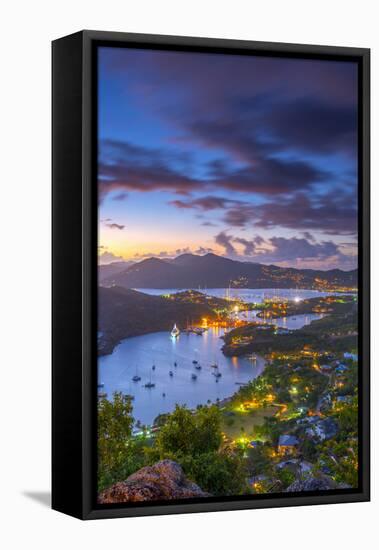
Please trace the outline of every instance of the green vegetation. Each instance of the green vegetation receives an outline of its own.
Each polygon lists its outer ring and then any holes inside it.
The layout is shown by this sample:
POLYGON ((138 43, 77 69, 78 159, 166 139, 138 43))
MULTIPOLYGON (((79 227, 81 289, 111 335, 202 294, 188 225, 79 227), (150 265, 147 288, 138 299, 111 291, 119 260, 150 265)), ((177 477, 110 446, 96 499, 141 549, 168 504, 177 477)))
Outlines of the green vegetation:
POLYGON ((252 410, 231 410, 229 405, 222 413, 222 425, 223 431, 230 439, 234 440, 244 436, 246 434, 252 434, 257 432, 260 426, 264 424, 266 418, 273 416, 278 411, 277 407, 271 406, 259 408, 252 410))
POLYGON ((144 465, 143 452, 143 441, 131 437, 134 418, 132 416, 132 403, 130 397, 119 393, 115 393, 111 402, 104 398, 99 400, 98 409, 98 480, 99 490, 103 489, 115 482, 124 479, 144 465))
POLYGON ((316 351, 326 349, 332 349, 336 351, 343 351, 347 349, 353 349, 357 347, 357 314, 355 310, 345 314, 329 315, 321 319, 314 321, 300 329, 283 333, 275 329, 274 325, 265 325, 257 323, 249 323, 228 332, 224 337, 223 352, 229 356, 242 355, 250 353, 290 352, 296 349, 300 350, 306 346, 316 351))
POLYGON ((138 469, 164 459, 172 459, 180 464, 188 478, 213 495, 226 495, 283 491, 295 481, 310 476, 326 476, 334 483, 355 487, 358 482, 358 435, 357 362, 349 358, 341 364, 341 354, 311 352, 311 356, 303 356, 296 352, 291 355, 278 355, 270 359, 263 374, 239 390, 226 404, 202 406, 193 411, 179 405, 172 413, 161 415, 156 419, 154 431, 144 430, 133 436, 132 400, 128 397, 115 392, 112 402, 104 398, 99 401, 98 444, 99 452, 99 491, 125 478, 138 469), (295 443, 287 447, 280 446, 282 435, 293 436, 295 443), (324 364, 328 357, 329 367, 326 373, 319 367, 324 364))
POLYGON ((180 463, 187 476, 198 484, 205 490, 215 495, 239 494, 247 490, 245 479, 246 475, 240 453, 230 451, 222 446, 223 440, 221 428, 221 412, 215 405, 208 407, 199 407, 194 413, 184 407, 177 406, 174 412, 168 416, 167 421, 158 434, 152 452, 157 454, 158 459, 170 458, 180 463))
POLYGON ((176 406, 174 412, 168 416, 167 421, 158 434, 155 446, 161 460, 168 455, 174 456, 197 456, 204 453, 217 451, 222 443, 221 424, 220 412, 216 406, 204 407, 199 407, 195 413, 184 407, 176 406))
POLYGON ((246 481, 246 472, 241 454, 237 450, 231 451, 223 445, 223 435, 221 429, 221 412, 216 406, 200 407, 194 412, 178 405, 173 413, 160 418, 162 425, 156 438, 149 437, 144 433, 137 437, 132 437, 131 429, 133 424, 131 399, 115 392, 112 402, 104 398, 99 401, 99 419, 98 440, 99 451, 98 482, 100 491, 118 481, 124 480, 132 473, 142 467, 163 459, 172 459, 180 464, 188 478, 195 482, 204 490, 214 495, 228 495, 245 493, 249 490, 246 481))
MULTIPOLYGON (((358 364, 355 355, 357 347, 357 314, 355 300, 342 297, 333 301, 328 298, 327 303, 336 309, 333 313, 297 331, 279 332, 274 327, 255 323, 249 323, 230 331, 225 337, 224 352, 236 355, 251 352, 265 352, 266 366, 261 376, 243 386, 228 400, 190 410, 178 405, 172 413, 158 415, 152 429, 144 429, 133 435, 132 401, 130 397, 115 392, 112 400, 99 399, 98 434, 98 481, 100 490, 126 478, 142 467, 164 459, 172 459, 181 465, 187 477, 212 495, 231 495, 285 491, 294 482, 300 483, 310 478, 321 478, 331 487, 356 487, 358 483, 358 364)), ((202 295, 187 292, 179 294, 179 301, 203 300, 202 295)))
POLYGON ((356 393, 358 370, 357 362, 351 359, 341 362, 342 354, 311 352, 305 356, 297 352, 292 354, 276 355, 269 361, 263 374, 258 378, 240 389, 229 402, 223 412, 225 419, 225 432, 236 446, 244 450, 248 475, 253 479, 260 478, 252 484, 254 492, 284 491, 293 481, 305 478, 310 475, 317 477, 326 475, 331 481, 341 485, 355 487, 358 482, 358 451, 357 447, 358 405, 356 393), (259 414, 264 421, 248 424, 238 435, 234 429, 244 420, 259 414), (286 434, 294 438, 295 444, 286 448, 280 446, 280 437, 286 434), (233 425, 229 426, 229 418, 233 418, 233 425))
POLYGON ((99 327, 98 350, 99 355, 111 353, 116 345, 124 338, 160 331, 170 331, 176 322, 181 329, 186 326, 189 321, 195 324, 201 324, 203 317, 216 322, 219 316, 215 307, 222 307, 225 301, 216 299, 208 300, 206 296, 197 292, 192 301, 187 293, 181 293, 172 297, 153 296, 129 289, 117 287, 106 288, 99 287, 99 327))
POLYGON ((356 297, 352 295, 345 295, 337 296, 331 295, 331 296, 311 298, 298 301, 286 301, 280 302, 267 300, 261 304, 249 304, 254 305, 254 309, 262 310, 258 317, 265 317, 270 316, 273 318, 285 317, 304 314, 320 313, 337 314, 342 315, 350 312, 356 303, 356 297))
POLYGON ((332 416, 336 419, 340 428, 338 435, 332 440, 325 442, 320 450, 317 467, 326 468, 332 477, 337 481, 341 483, 345 483, 353 487, 358 486, 358 399, 356 395, 350 403, 344 403, 337 406, 332 416))

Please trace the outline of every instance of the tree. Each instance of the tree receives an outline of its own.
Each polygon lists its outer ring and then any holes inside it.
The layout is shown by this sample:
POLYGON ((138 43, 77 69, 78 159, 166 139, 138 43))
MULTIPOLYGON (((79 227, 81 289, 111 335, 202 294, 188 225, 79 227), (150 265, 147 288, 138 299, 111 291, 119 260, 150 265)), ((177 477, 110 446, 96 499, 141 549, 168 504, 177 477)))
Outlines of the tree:
POLYGON ((272 459, 270 455, 272 449, 270 446, 261 444, 257 447, 248 449, 246 464, 249 476, 256 476, 262 474, 272 474, 272 459))
POLYGON ((131 437, 133 423, 131 398, 117 391, 113 396, 113 401, 103 398, 99 401, 98 408, 98 488, 100 491, 115 482, 125 479, 132 473, 144 465, 143 452, 143 441, 133 441, 131 437))
POLYGON ((256 426, 256 431, 257 435, 268 437, 271 441, 274 446, 276 446, 280 435, 283 433, 284 427, 286 423, 280 421, 280 419, 275 416, 270 417, 265 417, 264 424, 261 426, 256 426))
POLYGON ((279 470, 276 472, 276 476, 280 481, 282 485, 282 490, 284 490, 296 480, 296 475, 291 471, 287 468, 282 468, 284 469, 279 470))
POLYGON ((232 453, 225 449, 222 449, 221 414, 217 406, 199 408, 194 412, 189 410, 184 406, 177 405, 173 413, 169 415, 167 420, 157 436, 154 448, 149 452, 150 459, 157 458, 161 459, 169 458, 178 462, 182 467, 186 475, 204 490, 216 495, 240 494, 247 491, 245 480, 246 474, 242 460, 238 453, 232 453))
POLYGON ((221 427, 221 417, 219 409, 215 406, 199 408, 196 412, 192 412, 184 406, 177 405, 173 413, 169 415, 165 424, 161 429, 157 437, 156 443, 156 447, 163 459, 168 455, 190 455, 194 456, 212 451, 217 450, 221 444, 222 440, 221 427))
POLYGON ((216 496, 220 495, 223 496, 245 494, 249 491, 246 481, 246 471, 243 462, 242 457, 224 452, 207 452, 194 457, 188 456, 182 458, 182 466, 187 476, 195 481, 204 490, 216 496))
POLYGON ((358 399, 357 395, 352 398, 351 403, 344 403, 340 405, 334 415, 339 424, 341 432, 339 437, 357 437, 358 425, 358 399))
POLYGON ((154 426, 160 427, 164 425, 168 418, 168 413, 161 413, 155 418, 154 422, 154 426))
POLYGON ((320 469, 327 468, 329 474, 337 483, 345 483, 353 487, 358 487, 358 440, 354 438, 337 441, 332 440, 325 442, 321 450, 317 466, 320 469))

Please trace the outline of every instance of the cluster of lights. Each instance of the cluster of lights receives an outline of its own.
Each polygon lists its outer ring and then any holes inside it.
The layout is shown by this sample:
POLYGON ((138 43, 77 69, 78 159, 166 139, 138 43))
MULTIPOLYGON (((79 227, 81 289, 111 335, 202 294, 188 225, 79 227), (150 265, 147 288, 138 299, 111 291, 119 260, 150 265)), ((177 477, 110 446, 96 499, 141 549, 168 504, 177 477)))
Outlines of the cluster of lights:
POLYGON ((248 443, 249 443, 249 439, 247 437, 243 436, 239 437, 240 438, 235 439, 234 443, 238 445, 243 447, 247 447, 248 443))
POLYGON ((263 491, 263 486, 262 484, 258 482, 254 482, 252 485, 252 486, 256 493, 260 493, 265 491, 263 491))

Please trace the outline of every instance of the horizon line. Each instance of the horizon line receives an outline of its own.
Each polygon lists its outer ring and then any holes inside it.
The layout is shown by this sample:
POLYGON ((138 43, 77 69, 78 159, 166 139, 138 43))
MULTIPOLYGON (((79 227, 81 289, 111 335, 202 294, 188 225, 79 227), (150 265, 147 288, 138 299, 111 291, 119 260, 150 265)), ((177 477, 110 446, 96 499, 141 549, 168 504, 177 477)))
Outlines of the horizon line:
MULTIPOLYGON (((153 255, 133 260, 132 258, 130 260, 122 258, 106 263, 102 264, 98 262, 98 267, 103 267, 109 265, 120 263, 130 263, 137 264, 152 259, 164 262, 171 261, 183 256, 189 256, 200 257, 213 256, 239 263, 244 263, 276 267, 282 269, 294 269, 300 271, 322 271, 326 272, 331 271, 336 271, 349 272, 358 270, 358 266, 351 269, 344 269, 339 267, 323 269, 324 268, 317 268, 286 266, 281 266, 274 263, 267 263, 256 261, 252 261, 232 258, 232 257, 220 255, 212 252, 208 252, 204 254, 199 254, 188 252, 173 256, 161 257, 153 255)), ((98 261, 101 256, 98 254, 98 261)))

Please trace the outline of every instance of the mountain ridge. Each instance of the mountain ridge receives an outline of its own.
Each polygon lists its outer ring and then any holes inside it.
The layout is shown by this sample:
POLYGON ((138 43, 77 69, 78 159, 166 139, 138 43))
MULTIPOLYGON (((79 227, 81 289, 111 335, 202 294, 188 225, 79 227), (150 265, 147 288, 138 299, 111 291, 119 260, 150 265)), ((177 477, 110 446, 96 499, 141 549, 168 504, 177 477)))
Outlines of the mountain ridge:
POLYGON ((289 268, 249 262, 243 262, 209 253, 201 256, 193 254, 183 254, 171 259, 162 259, 154 257, 147 258, 103 279, 101 283, 105 286, 119 286, 127 288, 196 288, 200 287, 217 288, 225 288, 230 286, 234 288, 300 288, 319 289, 357 288, 357 269, 348 271, 334 269, 325 271, 321 270, 289 268))

